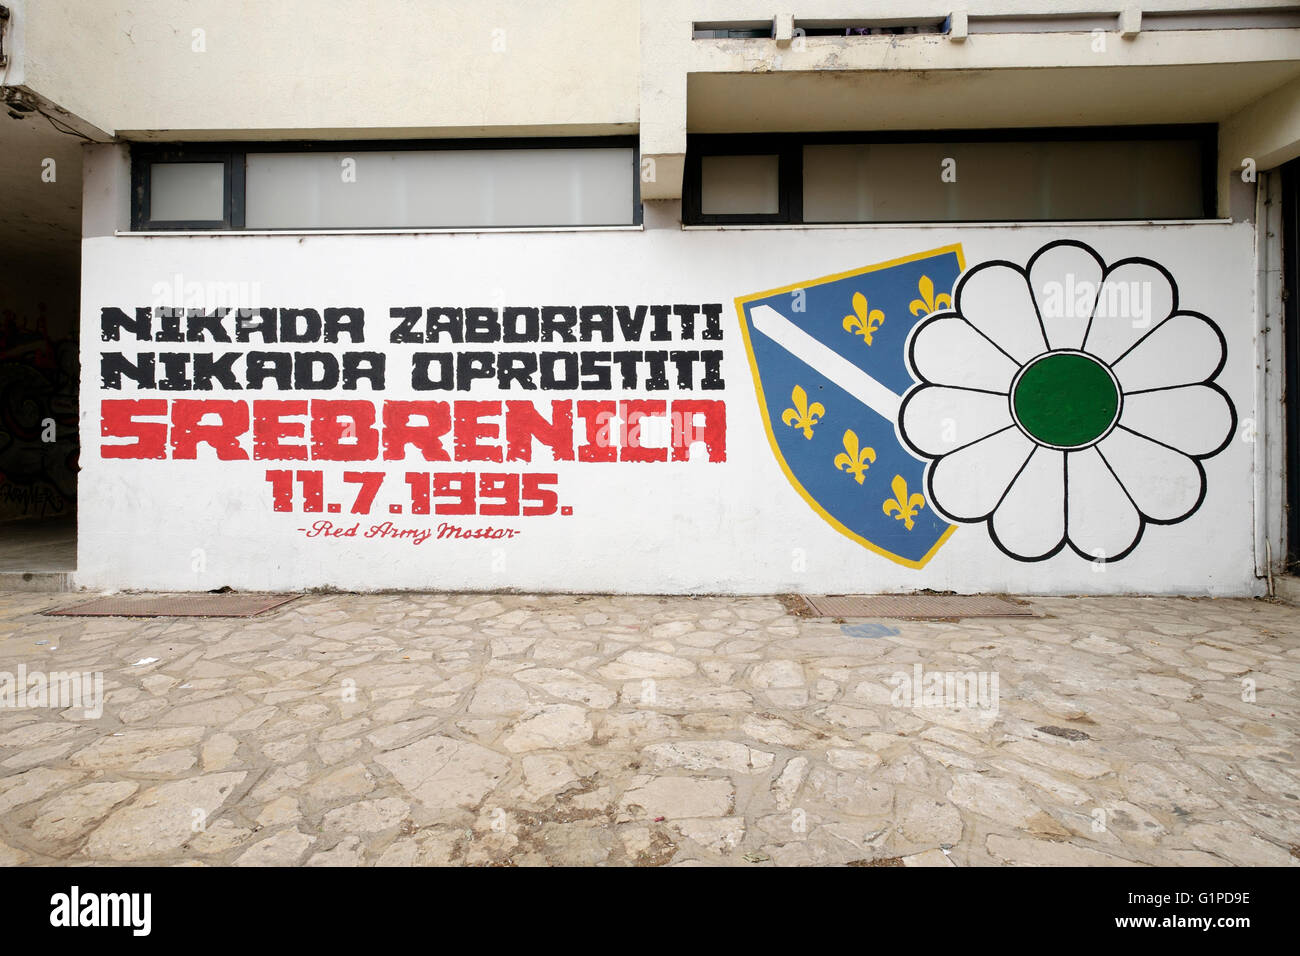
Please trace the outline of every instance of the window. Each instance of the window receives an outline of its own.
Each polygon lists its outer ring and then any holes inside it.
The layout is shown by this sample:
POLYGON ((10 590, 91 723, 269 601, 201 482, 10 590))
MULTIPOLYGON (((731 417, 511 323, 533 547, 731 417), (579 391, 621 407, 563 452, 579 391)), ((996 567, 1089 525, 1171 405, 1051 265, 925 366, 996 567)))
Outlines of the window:
POLYGON ((752 155, 714 155, 701 157, 701 184, 702 212, 707 215, 746 214, 763 215, 780 213, 779 154, 756 154, 752 155))
POLYGON ((220 162, 156 163, 151 169, 150 188, 151 217, 163 221, 218 221, 222 219, 225 207, 225 164, 220 162))
POLYGON ((688 142, 683 199, 683 220, 688 223, 740 224, 747 223, 786 223, 799 221, 797 172, 799 164, 797 155, 798 144, 793 138, 757 135, 737 135, 712 137, 691 137, 688 142))
POLYGON ((134 228, 144 230, 191 229, 248 229, 271 230, 620 226, 638 224, 641 216, 635 142, 629 138, 594 140, 449 141, 414 144, 248 144, 220 155, 182 148, 138 148, 133 158, 134 228))
POLYGON ((240 224, 232 217, 235 196, 242 190, 242 167, 233 162, 231 152, 202 150, 183 151, 167 150, 154 153, 151 161, 142 161, 138 152, 133 158, 132 170, 133 227, 139 229, 223 229, 238 228, 240 224))
POLYGON ((913 134, 816 134, 775 137, 695 136, 689 145, 684 202, 684 219, 695 224, 766 223, 865 223, 1191 219, 1211 217, 1214 207, 1215 131, 1213 127, 1160 127, 1156 128, 983 131, 913 134), (760 159, 764 150, 783 189, 779 211, 772 210, 770 182, 762 181, 768 204, 759 209, 754 202, 756 177, 743 175, 744 165, 760 159), (726 172, 710 174, 710 166, 721 161, 726 172), (736 205, 740 193, 748 197, 749 209, 736 205))
MULTIPOLYGON (((818 37, 847 37, 944 33, 949 29, 949 17, 923 17, 905 22, 894 18, 882 20, 859 19, 849 20, 794 20, 795 36, 818 37)), ((768 20, 694 22, 692 36, 696 40, 719 39, 773 39, 775 31, 775 22, 768 20)), ((1114 15, 1109 24, 1102 24, 1114 30, 1114 15)))

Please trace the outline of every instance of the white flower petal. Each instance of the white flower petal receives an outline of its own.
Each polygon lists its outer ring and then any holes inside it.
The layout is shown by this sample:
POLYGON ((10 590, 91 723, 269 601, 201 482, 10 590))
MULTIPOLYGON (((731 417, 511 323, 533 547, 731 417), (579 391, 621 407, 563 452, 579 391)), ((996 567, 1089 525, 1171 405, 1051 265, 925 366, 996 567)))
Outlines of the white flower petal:
POLYGON ((1029 280, 1050 348, 1076 350, 1081 348, 1089 320, 1092 316, 1104 272, 1104 264, 1091 250, 1070 242, 1046 247, 1031 259, 1028 270, 1029 280))
POLYGON ((957 285, 955 309, 975 327, 1017 362, 1022 363, 1047 349, 1028 283, 1023 273, 1009 265, 995 262, 973 268, 957 285))
POLYGON ((931 457, 939 457, 984 438, 996 431, 1012 426, 1007 396, 939 386, 924 386, 908 394, 900 415, 901 429, 907 442, 919 453, 931 457))
POLYGON ((927 476, 932 507, 955 520, 969 521, 982 520, 992 512, 1035 446, 1017 428, 1009 428, 937 460, 931 466, 927 476))
POLYGON ((1113 365, 1113 371, 1126 392, 1205 382, 1216 375, 1223 363, 1225 355, 1223 340, 1213 325, 1202 316, 1186 313, 1177 313, 1154 328, 1113 365))
POLYGON ((1234 428, 1234 416, 1227 398, 1216 388, 1199 384, 1126 395, 1120 422, 1127 429, 1193 456, 1208 456, 1217 452, 1231 436, 1234 428))
POLYGON ((910 359, 914 372, 929 383, 1007 393, 1018 366, 964 319, 952 314, 937 316, 924 323, 913 336, 910 348, 910 359))
POLYGON ((1021 560, 1038 560, 1050 554, 1059 547, 1065 536, 1065 490, 1064 461, 1066 453, 1046 448, 1037 448, 994 513, 990 525, 990 532, 998 545, 1021 560))
POLYGON ((1203 496, 1205 484, 1204 473, 1195 460, 1179 452, 1124 429, 1117 429, 1096 446, 1145 517, 1158 522, 1171 522, 1183 519, 1196 509, 1203 496))
POLYGON ((1083 556, 1111 561, 1122 557, 1134 546, 1142 530, 1141 516, 1121 485, 1098 453, 1095 446, 1081 451, 1069 453, 1066 465, 1067 488, 1067 532, 1071 545, 1083 556))
POLYGON ((1148 332, 1171 314, 1176 304, 1176 294, 1169 277, 1152 263, 1128 262, 1114 267, 1103 281, 1083 348, 1109 363, 1114 362, 1148 332))

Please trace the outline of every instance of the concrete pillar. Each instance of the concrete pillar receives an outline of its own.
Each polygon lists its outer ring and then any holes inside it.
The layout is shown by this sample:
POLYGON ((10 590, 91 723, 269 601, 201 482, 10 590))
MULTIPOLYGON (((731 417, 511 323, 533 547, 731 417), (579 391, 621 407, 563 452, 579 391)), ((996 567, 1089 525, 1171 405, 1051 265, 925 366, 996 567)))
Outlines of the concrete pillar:
POLYGON ((83 193, 82 232, 83 238, 110 236, 119 231, 128 231, 131 226, 130 212, 131 208, 130 196, 131 184, 129 147, 125 144, 95 144, 84 146, 83 163, 83 193))

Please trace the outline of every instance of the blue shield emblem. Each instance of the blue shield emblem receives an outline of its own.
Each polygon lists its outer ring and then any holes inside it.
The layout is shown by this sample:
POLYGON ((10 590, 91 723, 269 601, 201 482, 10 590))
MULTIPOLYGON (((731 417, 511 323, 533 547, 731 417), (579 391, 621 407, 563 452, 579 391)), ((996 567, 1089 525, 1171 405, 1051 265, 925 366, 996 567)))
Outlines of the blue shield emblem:
POLYGON ((875 552, 907 567, 922 568, 956 528, 934 512, 925 497, 924 464, 901 445, 896 427, 902 397, 915 383, 906 365, 905 349, 912 328, 930 313, 951 305, 948 297, 965 265, 959 244, 856 270, 739 298, 736 302, 767 434, 777 461, 796 490, 832 527, 875 552))

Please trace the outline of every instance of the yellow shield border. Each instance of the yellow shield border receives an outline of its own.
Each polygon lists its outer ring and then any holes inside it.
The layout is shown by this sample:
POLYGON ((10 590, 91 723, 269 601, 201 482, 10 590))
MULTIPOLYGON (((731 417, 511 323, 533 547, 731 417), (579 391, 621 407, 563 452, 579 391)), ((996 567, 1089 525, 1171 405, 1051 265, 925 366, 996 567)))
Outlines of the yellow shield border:
POLYGON ((918 560, 904 558, 870 541, 847 528, 824 509, 806 490, 794 476, 779 447, 772 426, 752 345, 749 325, 744 306, 753 301, 791 292, 819 284, 853 277, 947 253, 955 253, 961 272, 967 268, 960 242, 949 245, 875 264, 862 268, 828 275, 736 298, 735 303, 759 407, 769 444, 776 459, 789 482, 810 507, 837 531, 873 552, 898 564, 913 569, 922 569, 957 529, 957 525, 951 525, 924 556, 918 560))

